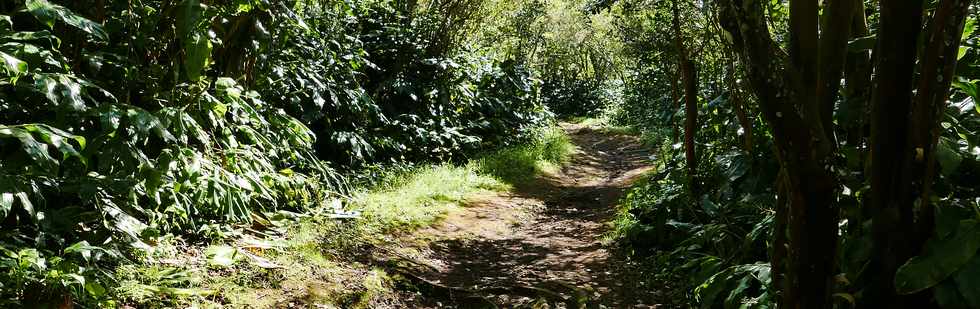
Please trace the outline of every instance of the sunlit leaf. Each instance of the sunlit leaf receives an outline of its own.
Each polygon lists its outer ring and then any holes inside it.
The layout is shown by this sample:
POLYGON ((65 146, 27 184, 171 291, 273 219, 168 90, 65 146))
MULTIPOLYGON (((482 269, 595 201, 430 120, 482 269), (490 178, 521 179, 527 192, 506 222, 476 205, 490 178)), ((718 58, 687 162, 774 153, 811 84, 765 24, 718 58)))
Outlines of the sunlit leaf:
POLYGON ((184 47, 185 56, 183 60, 186 77, 192 81, 197 81, 201 79, 204 70, 209 66, 211 59, 212 44, 206 36, 198 33, 193 33, 185 40, 184 47))
POLYGON ((39 20, 53 30, 56 21, 61 21, 82 31, 100 40, 105 41, 109 39, 108 35, 102 26, 90 20, 80 16, 62 6, 48 2, 47 0, 25 0, 27 10, 39 20))
POLYGON ((7 15, 4 15, 0 14, 0 34, 2 34, 13 31, 13 23, 11 17, 7 15))
POLYGON ((15 192, 14 195, 21 203, 21 208, 30 216, 32 220, 37 220, 37 213, 33 204, 26 192, 15 192))
POLYGON ((106 293, 106 288, 102 285, 97 282, 91 281, 86 283, 85 283, 84 287, 87 292, 92 296, 96 298, 102 298, 106 293))
POLYGON ((155 134, 158 137, 165 141, 173 141, 175 138, 155 115, 147 111, 137 107, 130 107, 126 112, 127 117, 135 128, 143 135, 147 135, 151 132, 155 134))
POLYGON ((947 278, 974 257, 980 247, 980 227, 975 220, 962 220, 953 234, 945 239, 930 239, 923 254, 913 258, 900 267, 896 273, 894 281, 897 292, 901 294, 912 294, 933 287, 947 278))
POLYGON ((7 215, 12 209, 14 201, 14 194, 11 192, 0 192, 0 219, 6 219, 7 215))
POLYGON ((975 16, 971 16, 966 19, 963 31, 961 37, 965 40, 969 39, 975 30, 977 25, 977 19, 975 16))
POLYGON ((3 69, 7 76, 13 78, 15 83, 16 77, 22 76, 27 73, 28 69, 28 65, 26 62, 22 61, 11 55, 0 51, 0 58, 2 58, 4 64, 3 69))
POLYGON ((0 126, 0 138, 5 137, 11 137, 15 138, 20 142, 22 150, 33 160, 35 164, 46 170, 54 170, 59 163, 50 155, 48 145, 36 139, 32 131, 36 131, 37 125, 27 125, 27 127, 22 126, 12 127, 0 126))
POLYGON ((83 96, 83 85, 77 79, 67 75, 61 74, 44 74, 35 76, 35 87, 45 95, 49 101, 57 106, 65 107, 75 111, 82 111, 88 109, 83 96))

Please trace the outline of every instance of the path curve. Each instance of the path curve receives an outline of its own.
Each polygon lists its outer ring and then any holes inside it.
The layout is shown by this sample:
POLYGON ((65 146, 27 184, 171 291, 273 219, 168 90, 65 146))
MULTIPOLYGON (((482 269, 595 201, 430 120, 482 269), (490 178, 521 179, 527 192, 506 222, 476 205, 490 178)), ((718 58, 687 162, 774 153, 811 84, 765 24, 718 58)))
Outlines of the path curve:
MULTIPOLYGON (((640 278, 635 265, 609 245, 603 243, 602 237, 610 228, 616 212, 616 204, 626 188, 641 175, 650 169, 650 152, 633 136, 602 132, 579 124, 562 124, 577 148, 570 162, 557 173, 543 175, 528 184, 518 186, 511 192, 499 193, 472 199, 462 211, 451 213, 439 224, 415 235, 430 239, 427 257, 418 262, 432 267, 421 276, 444 285, 469 289, 522 286, 538 288, 575 290, 589 295, 590 307, 625 308, 656 308, 660 290, 651 278, 640 278)), ((534 300, 520 295, 495 295, 492 301, 506 307, 528 306, 534 300)))

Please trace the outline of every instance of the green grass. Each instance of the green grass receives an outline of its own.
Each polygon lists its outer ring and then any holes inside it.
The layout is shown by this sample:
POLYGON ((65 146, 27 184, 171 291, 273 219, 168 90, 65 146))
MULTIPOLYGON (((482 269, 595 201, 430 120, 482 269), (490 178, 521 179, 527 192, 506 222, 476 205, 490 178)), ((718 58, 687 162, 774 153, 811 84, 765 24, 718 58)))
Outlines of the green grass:
POLYGON ((628 135, 640 135, 640 130, 630 126, 622 126, 613 124, 611 120, 606 116, 601 116, 599 117, 580 117, 570 120, 570 122, 587 126, 596 131, 609 134, 628 135))
POLYGON ((514 185, 527 183, 537 175, 546 172, 553 172, 559 167, 567 163, 574 150, 574 146, 567 135, 560 128, 551 128, 541 132, 539 136, 534 142, 524 145, 501 150, 471 162, 470 168, 479 174, 492 176, 507 183, 514 185))
POLYGON ((575 148, 561 129, 552 128, 540 131, 538 137, 531 142, 492 152, 464 164, 443 164, 381 173, 387 178, 373 182, 354 192, 347 204, 348 209, 361 211, 361 218, 346 222, 324 218, 309 217, 290 223, 284 230, 286 236, 263 239, 274 247, 253 252, 282 268, 266 269, 243 257, 227 268, 210 265, 206 254, 188 254, 188 250, 206 252, 205 248, 191 248, 179 243, 159 244, 157 260, 177 260, 183 262, 169 265, 152 264, 122 269, 123 287, 117 291, 126 303, 148 308, 185 307, 213 308, 221 306, 259 308, 273 307, 289 301, 324 304, 345 308, 373 308, 379 303, 397 301, 392 280, 382 270, 356 262, 355 257, 365 254, 366 247, 388 243, 394 236, 435 224, 449 213, 460 209, 468 198, 487 193, 509 191, 514 186, 533 180, 538 174, 554 171, 567 162, 575 148), (177 273, 176 278, 159 279, 163 274, 177 273))
POLYGON ((568 160, 575 148, 566 134, 560 128, 549 128, 540 132, 537 138, 530 142, 490 153, 462 165, 445 164, 422 168, 400 176, 395 181, 385 181, 386 185, 356 194, 353 203, 364 214, 361 224, 365 234, 386 233, 409 230, 430 225, 461 205, 467 197, 487 192, 501 192, 510 190, 512 186, 528 182, 541 173, 554 171, 568 160))
POLYGON ((506 184, 492 177, 480 174, 467 166, 438 165, 419 169, 409 174, 401 176, 404 180, 394 181, 394 186, 386 186, 380 189, 355 193, 352 202, 356 209, 362 211, 362 218, 359 223, 365 234, 386 233, 402 230, 409 230, 433 224, 449 211, 456 207, 468 196, 484 191, 504 191, 510 189, 506 184))

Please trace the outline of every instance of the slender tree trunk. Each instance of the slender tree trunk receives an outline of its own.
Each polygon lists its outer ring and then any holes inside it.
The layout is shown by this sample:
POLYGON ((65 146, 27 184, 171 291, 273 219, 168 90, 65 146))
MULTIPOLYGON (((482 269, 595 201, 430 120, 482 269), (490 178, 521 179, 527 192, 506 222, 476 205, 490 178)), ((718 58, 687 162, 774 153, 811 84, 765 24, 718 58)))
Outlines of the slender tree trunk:
MULTIPOLYGON (((866 51, 854 51, 848 53, 845 66, 845 83, 844 94, 845 100, 843 108, 849 111, 852 115, 852 119, 843 124, 846 134, 847 144, 856 147, 861 147, 866 140, 870 115, 869 110, 869 104, 871 88, 871 74, 872 66, 870 53, 866 51)), ((867 21, 864 11, 865 7, 863 1, 854 1, 855 8, 852 14, 851 39, 869 36, 867 21)))
POLYGON ((95 8, 95 14, 93 17, 93 21, 97 22, 98 23, 104 23, 106 18, 106 7, 105 0, 97 0, 94 6, 95 8))
POLYGON ((775 185, 777 193, 773 226, 773 239, 770 265, 771 267, 771 285, 778 288, 786 285, 785 281, 786 265, 785 261, 787 254, 787 240, 788 198, 789 192, 785 182, 786 172, 785 168, 780 168, 775 185))
POLYGON ((821 124, 827 137, 831 139, 831 145, 837 147, 833 120, 836 101, 841 82, 841 77, 847 54, 847 45, 851 28, 854 12, 857 8, 855 3, 864 0, 833 0, 828 3, 821 21, 821 30, 824 34, 820 36, 818 62, 818 72, 816 90, 817 104, 820 112, 821 124))
POLYGON ((921 308, 936 307, 928 291, 907 295, 896 295, 895 271, 910 258, 921 253, 924 243, 934 230, 934 222, 930 191, 935 165, 935 149, 940 134, 939 125, 940 116, 945 107, 965 17, 968 13, 968 0, 942 0, 931 19, 923 40, 917 40, 923 14, 921 2, 882 0, 881 5, 881 29, 879 33, 879 52, 875 88, 873 94, 872 133, 872 181, 871 210, 873 214, 873 232, 874 245, 868 275, 883 283, 871 286, 866 299, 867 303, 892 308, 921 308), (918 66, 917 86, 913 85, 916 62, 918 66), (919 42, 925 43, 920 50, 919 42))
MULTIPOLYGON (((777 207, 775 246, 780 246, 779 236, 786 232, 785 264, 779 247, 773 253, 774 283, 781 289, 780 308, 830 308, 830 279, 835 272, 837 225, 836 195, 838 184, 830 167, 835 146, 832 116, 842 63, 837 58, 846 53, 842 38, 850 37, 844 24, 854 24, 857 33, 867 33, 864 20, 854 20, 861 7, 850 0, 830 0, 824 10, 822 35, 815 35, 816 1, 790 0, 790 34, 789 55, 785 55, 771 39, 762 6, 758 1, 728 0, 720 3, 719 17, 724 29, 729 32, 744 62, 765 120, 771 127, 779 161, 783 170, 780 183, 787 198, 788 210, 785 215, 777 207), (787 217, 785 231, 781 227, 783 216, 787 217)), ((874 247, 866 274, 875 281, 864 292, 862 307, 901 308, 932 307, 930 294, 897 295, 893 277, 898 267, 920 251, 925 238, 934 229, 929 191, 934 167, 935 145, 939 135, 938 122, 947 98, 964 18, 968 12, 967 0, 941 0, 924 40, 918 39, 923 11, 922 0, 881 0, 874 88, 871 138, 872 157, 870 210, 872 214, 874 247), (917 55, 921 55, 917 88, 913 83, 917 55), (920 52, 919 41, 927 45, 920 52)), ((856 56, 848 71, 848 94, 858 94, 866 83, 861 66, 867 54, 856 56)))
MULTIPOLYGON (((837 217, 836 198, 839 185, 830 166, 835 142, 823 125, 824 114, 831 115, 819 104, 826 101, 817 97, 819 85, 828 85, 834 72, 819 73, 818 65, 821 57, 816 48, 819 42, 839 42, 840 38, 826 37, 821 41, 817 33, 817 12, 816 1, 794 0, 790 2, 791 27, 789 56, 785 55, 772 40, 761 3, 757 1, 730 0, 721 2, 719 15, 723 28, 730 33, 747 69, 747 75, 755 91, 765 120, 771 128, 778 158, 785 175, 781 181, 788 204, 785 214, 786 230, 775 230, 776 236, 787 233, 785 264, 773 266, 777 269, 785 269, 785 276, 779 282, 781 286, 780 308, 830 308, 831 277, 835 274, 837 242, 837 217)), ((840 45, 836 43, 827 53, 841 54, 840 45)), ((846 36, 846 33, 824 33, 828 36, 846 36)), ((829 16, 839 16, 828 11, 829 16)))
POLYGON ((685 94, 685 128, 684 132, 685 140, 685 155, 689 172, 689 176, 692 186, 692 190, 695 194, 694 198, 698 198, 697 159, 695 139, 698 123, 698 111, 697 107, 698 103, 698 92, 697 85, 698 81, 697 72, 693 60, 687 59, 683 59, 685 64, 682 66, 685 94))
POLYGON ((675 119, 674 119, 678 109, 680 108, 681 101, 681 97, 679 91, 678 79, 674 78, 671 82, 671 91, 673 103, 673 111, 674 111, 671 115, 672 126, 673 130, 673 143, 675 144, 680 141, 679 135, 680 130, 679 125, 675 119))
POLYGON ((672 1, 673 17, 674 38, 676 50, 678 55, 684 89, 685 105, 684 143, 686 160, 688 169, 688 178, 693 199, 698 200, 699 196, 699 192, 697 174, 697 159, 695 139, 697 130, 698 104, 698 81, 697 70, 694 61, 690 59, 686 49, 680 23, 679 0, 672 1))
POLYGON ((880 27, 878 35, 877 59, 872 102, 871 154, 872 158, 870 210, 873 218, 872 235, 874 241, 872 257, 869 267, 869 276, 879 282, 870 286, 865 298, 868 304, 891 308, 900 308, 925 306, 920 300, 910 304, 911 298, 897 296, 893 284, 895 272, 899 266, 914 255, 915 249, 911 241, 912 209, 907 197, 909 179, 903 179, 905 153, 909 148, 906 134, 909 130, 908 116, 911 110, 913 79, 917 46, 916 42, 920 31, 922 8, 922 0, 880 0, 880 27))
POLYGON ((753 149, 753 126, 752 120, 748 115, 741 97, 737 88, 732 88, 731 93, 731 101, 738 120, 743 132, 743 149, 747 152, 751 152, 753 149))
POLYGON ((949 90, 956 66, 957 56, 970 1, 964 0, 946 0, 941 3, 929 26, 926 40, 934 43, 926 47, 919 65, 920 76, 911 120, 910 143, 916 153, 920 148, 924 154, 922 160, 916 155, 912 161, 912 172, 919 177, 913 180, 913 187, 919 194, 919 205, 915 216, 918 220, 916 233, 921 237, 917 241, 920 245, 934 228, 934 213, 931 203, 931 187, 935 173, 936 160, 935 156, 937 146, 941 133, 940 121, 949 95, 949 90))
MULTIPOLYGON (((748 115, 741 95, 741 91, 736 78, 736 65, 734 61, 729 61, 729 71, 727 75, 728 82, 728 86, 730 89, 730 102, 731 102, 738 121, 742 129, 743 139, 743 148, 746 152, 751 153, 753 146, 753 121, 748 115)), ((734 58, 733 54, 728 56, 734 58)))

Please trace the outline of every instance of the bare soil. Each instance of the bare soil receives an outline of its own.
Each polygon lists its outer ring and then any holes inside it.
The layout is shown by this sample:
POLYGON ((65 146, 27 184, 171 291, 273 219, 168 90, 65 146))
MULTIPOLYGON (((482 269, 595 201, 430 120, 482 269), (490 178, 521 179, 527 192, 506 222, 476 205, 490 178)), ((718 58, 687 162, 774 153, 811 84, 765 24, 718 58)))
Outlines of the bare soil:
MULTIPOLYGON (((474 291, 496 291, 484 293, 491 302, 502 307, 543 306, 544 302, 529 294, 510 291, 540 290, 544 294, 555 293, 564 297, 587 296, 588 300, 579 307, 598 308, 655 308, 663 306, 662 285, 649 278, 612 243, 604 242, 603 237, 612 226, 618 201, 628 186, 650 168, 650 152, 635 137, 599 131, 582 125, 563 124, 577 148, 570 162, 557 172, 545 174, 528 183, 516 186, 512 192, 492 194, 471 199, 462 211, 451 213, 439 225, 411 234, 425 246, 412 258, 415 265, 422 265, 418 276, 443 286, 474 291)), ((428 305, 434 307, 468 307, 464 305, 438 301, 428 305)), ((568 307, 567 303, 548 302, 550 307, 568 307)))

